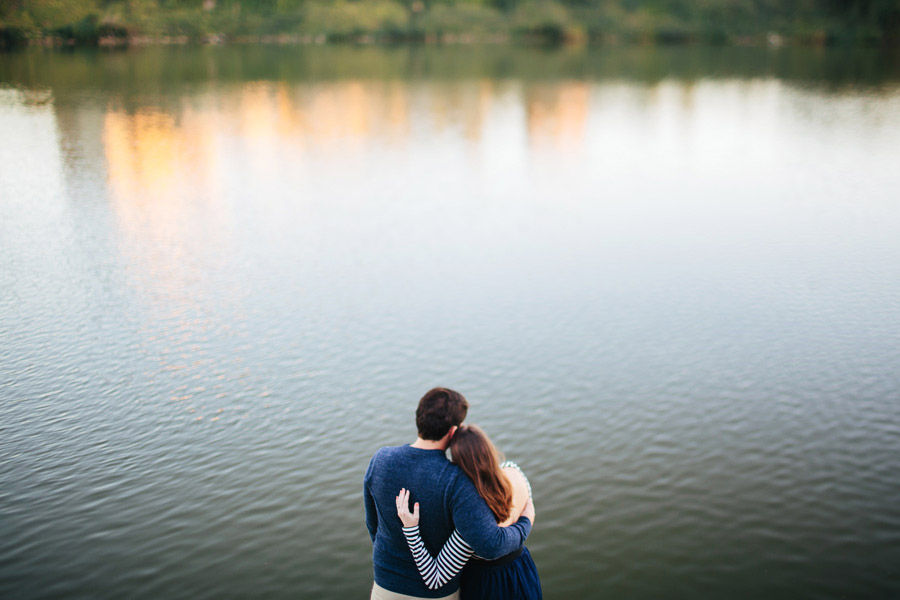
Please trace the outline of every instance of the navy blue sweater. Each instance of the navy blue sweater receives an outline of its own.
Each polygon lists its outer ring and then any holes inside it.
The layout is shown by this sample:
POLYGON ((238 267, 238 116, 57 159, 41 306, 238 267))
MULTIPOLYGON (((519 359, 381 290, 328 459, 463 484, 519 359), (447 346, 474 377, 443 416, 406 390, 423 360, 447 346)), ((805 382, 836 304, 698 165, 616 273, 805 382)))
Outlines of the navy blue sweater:
POLYGON ((418 571, 402 531, 402 524, 397 514, 395 499, 401 488, 410 489, 410 505, 420 503, 420 533, 427 549, 436 556, 455 528, 479 556, 490 559, 497 558, 514 551, 523 545, 531 529, 530 519, 523 517, 509 527, 501 528, 497 524, 493 514, 479 495, 472 482, 458 467, 450 462, 442 450, 424 450, 405 445, 380 448, 370 462, 364 481, 364 494, 367 526, 374 545, 373 558, 375 580, 381 587, 397 593, 426 598, 436 598, 448 595, 459 589, 459 574, 438 590, 429 590, 418 571))

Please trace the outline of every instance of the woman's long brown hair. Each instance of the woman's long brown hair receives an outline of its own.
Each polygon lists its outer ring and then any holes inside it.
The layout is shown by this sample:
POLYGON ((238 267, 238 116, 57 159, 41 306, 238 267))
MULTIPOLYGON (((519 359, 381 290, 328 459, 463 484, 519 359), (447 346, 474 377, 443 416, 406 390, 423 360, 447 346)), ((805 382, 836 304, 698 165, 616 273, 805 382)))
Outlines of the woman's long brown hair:
POLYGON ((493 513, 498 523, 505 521, 510 515, 513 496, 511 483, 500 469, 501 455, 484 432, 476 426, 460 426, 451 439, 450 447, 452 455, 452 462, 458 465, 475 484, 476 489, 493 513))

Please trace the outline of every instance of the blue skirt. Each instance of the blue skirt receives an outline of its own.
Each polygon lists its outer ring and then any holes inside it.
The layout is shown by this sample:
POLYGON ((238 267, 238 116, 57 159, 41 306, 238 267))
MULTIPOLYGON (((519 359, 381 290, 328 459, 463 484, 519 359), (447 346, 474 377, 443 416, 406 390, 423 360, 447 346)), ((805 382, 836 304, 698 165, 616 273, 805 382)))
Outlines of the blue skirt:
POLYGON ((536 567, 527 548, 521 550, 493 561, 471 560, 466 564, 461 579, 460 600, 542 600, 542 594, 540 582, 536 567))

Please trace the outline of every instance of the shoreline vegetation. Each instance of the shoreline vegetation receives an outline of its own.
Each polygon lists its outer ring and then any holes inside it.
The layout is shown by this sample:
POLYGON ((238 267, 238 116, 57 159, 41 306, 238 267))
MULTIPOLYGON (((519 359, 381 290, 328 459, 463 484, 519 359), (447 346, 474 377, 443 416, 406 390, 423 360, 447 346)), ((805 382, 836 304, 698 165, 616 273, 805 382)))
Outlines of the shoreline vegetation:
POLYGON ((119 47, 133 45, 206 43, 318 44, 331 43, 378 44, 411 43, 463 44, 651 44, 818 45, 900 46, 900 2, 894 0, 260 0, 5 0, 0 6, 0 49, 26 45, 119 47))

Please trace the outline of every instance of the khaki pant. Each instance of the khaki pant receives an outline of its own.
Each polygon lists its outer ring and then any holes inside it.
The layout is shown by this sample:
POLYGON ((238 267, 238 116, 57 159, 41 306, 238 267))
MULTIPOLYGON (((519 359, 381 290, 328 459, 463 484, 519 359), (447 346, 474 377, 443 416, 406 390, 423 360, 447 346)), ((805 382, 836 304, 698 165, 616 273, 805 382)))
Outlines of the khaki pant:
MULTIPOLYGON (((372 589, 370 600, 421 600, 417 597, 411 596, 396 593, 385 589, 375 583, 372 589)), ((459 590, 458 590, 452 594, 433 600, 459 600, 459 590)))

